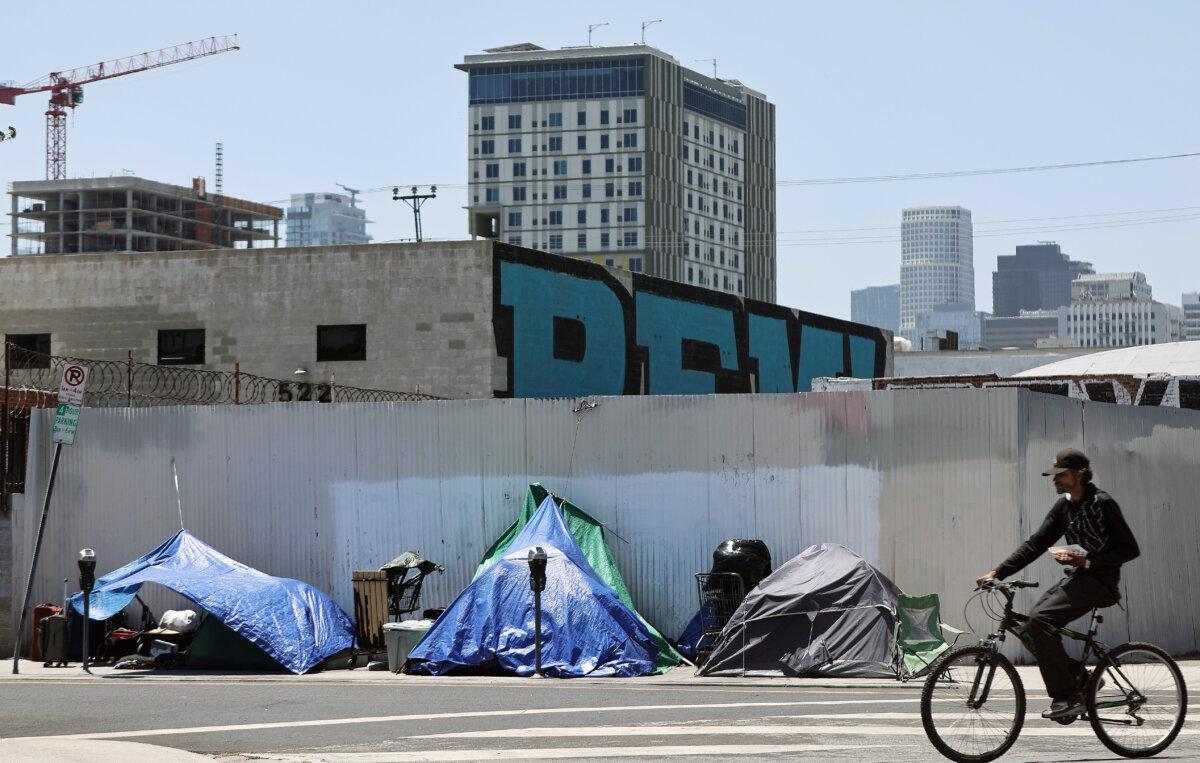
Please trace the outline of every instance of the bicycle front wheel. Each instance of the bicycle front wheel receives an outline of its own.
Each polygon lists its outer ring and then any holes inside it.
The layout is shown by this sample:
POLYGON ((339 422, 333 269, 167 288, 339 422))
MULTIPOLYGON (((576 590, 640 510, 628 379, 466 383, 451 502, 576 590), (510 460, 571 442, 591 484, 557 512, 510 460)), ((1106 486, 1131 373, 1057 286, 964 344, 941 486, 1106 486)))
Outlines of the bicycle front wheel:
POLYGON ((1012 663, 1001 654, 983 646, 972 646, 949 652, 934 665, 926 679, 921 698, 921 717, 928 738, 939 752, 953 761, 991 761, 1003 755, 1016 742, 1024 721, 1025 697, 1023 685, 1012 663))
POLYGON ((1187 707, 1187 693, 1181 672, 1172 658, 1160 648, 1149 643, 1131 642, 1112 649, 1097 666, 1086 691, 1087 708, 1092 727, 1100 741, 1113 752, 1124 757, 1149 757, 1164 751, 1179 734, 1185 719, 1187 707))

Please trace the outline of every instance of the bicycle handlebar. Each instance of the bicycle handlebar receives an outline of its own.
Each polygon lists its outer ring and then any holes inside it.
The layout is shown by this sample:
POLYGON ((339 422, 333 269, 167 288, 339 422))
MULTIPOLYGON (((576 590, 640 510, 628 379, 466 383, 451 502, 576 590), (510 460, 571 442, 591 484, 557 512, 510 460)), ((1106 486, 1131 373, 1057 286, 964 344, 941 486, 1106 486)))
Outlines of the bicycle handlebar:
POLYGON ((1018 581, 1009 581, 989 580, 980 588, 984 590, 993 589, 1008 589, 1031 588, 1036 588, 1040 585, 1038 582, 1018 581))

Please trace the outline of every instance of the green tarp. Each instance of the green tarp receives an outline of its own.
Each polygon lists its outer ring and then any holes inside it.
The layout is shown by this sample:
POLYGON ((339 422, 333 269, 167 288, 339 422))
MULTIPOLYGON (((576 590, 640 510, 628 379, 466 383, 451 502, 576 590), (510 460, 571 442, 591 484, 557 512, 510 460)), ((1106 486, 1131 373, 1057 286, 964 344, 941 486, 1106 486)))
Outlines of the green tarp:
MULTIPOLYGON (((603 526, 594 518, 567 500, 554 496, 555 501, 559 504, 568 528, 583 552, 588 562, 600 578, 615 591, 621 602, 637 613, 628 590, 610 549, 604 538, 603 526)), ((521 512, 516 521, 500 536, 486 553, 476 573, 475 577, 503 555, 546 497, 551 494, 541 484, 535 483, 528 486, 521 512)), ((681 656, 651 623, 638 613, 639 619, 645 624, 659 649, 657 664, 659 672, 684 662, 681 656)))
POLYGON ((267 672, 284 671, 283 667, 256 645, 230 629, 210 614, 201 623, 187 649, 187 664, 189 668, 242 670, 267 672))

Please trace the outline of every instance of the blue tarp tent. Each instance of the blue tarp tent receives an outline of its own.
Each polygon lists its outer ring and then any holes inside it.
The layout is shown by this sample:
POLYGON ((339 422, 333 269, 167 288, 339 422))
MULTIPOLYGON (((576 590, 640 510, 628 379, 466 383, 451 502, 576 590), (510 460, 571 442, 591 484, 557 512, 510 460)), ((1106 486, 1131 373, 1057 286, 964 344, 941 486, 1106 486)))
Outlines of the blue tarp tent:
MULTIPOLYGON (((145 583, 156 583, 185 596, 292 672, 303 673, 327 658, 354 645, 354 625, 344 611, 324 593, 303 582, 268 575, 225 556, 183 529, 146 555, 98 579, 90 601, 90 619, 105 620, 126 607, 145 583)), ((82 593, 70 599, 76 610, 82 613, 82 593)))
POLYGON ((486 569, 458 596, 409 655, 408 671, 438 676, 466 668, 495 668, 526 677, 534 672, 534 609, 527 561, 529 549, 540 545, 548 554, 546 588, 542 595, 542 662, 544 675, 556 677, 648 675, 656 670, 657 646, 643 622, 592 569, 567 527, 554 498, 548 495, 502 557, 486 569))

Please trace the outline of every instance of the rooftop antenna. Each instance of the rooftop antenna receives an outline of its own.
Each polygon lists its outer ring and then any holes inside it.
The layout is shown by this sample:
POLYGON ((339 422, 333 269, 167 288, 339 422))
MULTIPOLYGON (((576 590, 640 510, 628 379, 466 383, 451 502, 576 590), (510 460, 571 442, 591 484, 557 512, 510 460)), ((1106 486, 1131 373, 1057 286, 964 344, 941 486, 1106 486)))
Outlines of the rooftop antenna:
POLYGON ((338 186, 350 194, 350 205, 353 209, 355 206, 356 198, 362 191, 358 189, 351 188, 340 183, 334 183, 338 186))
POLYGON ((641 44, 645 45, 645 32, 646 28, 656 23, 662 22, 662 19, 653 19, 655 20, 643 21, 641 23, 641 44))
POLYGON ((605 26, 609 25, 609 22, 602 22, 594 24, 588 24, 588 46, 591 47, 592 45, 592 32, 596 29, 605 26))
POLYGON ((174 480, 174 484, 177 500, 177 505, 179 516, 181 530, 185 529, 183 517, 179 479, 175 459, 172 457, 171 464, 174 480))
POLYGON ((703 63, 711 63, 713 67, 713 78, 718 80, 717 73, 717 59, 713 58, 708 59, 697 59, 696 62, 703 63))
POLYGON ((215 192, 218 194, 223 194, 223 143, 218 141, 215 145, 215 170, 214 174, 215 182, 215 192))
POLYGON ((426 201, 436 197, 437 185, 430 185, 428 194, 419 194, 417 185, 411 186, 411 193, 406 195, 401 195, 399 187, 393 187, 393 200, 401 200, 406 202, 412 209, 414 214, 415 230, 415 236, 417 243, 422 241, 422 233, 420 212, 421 208, 426 201))

